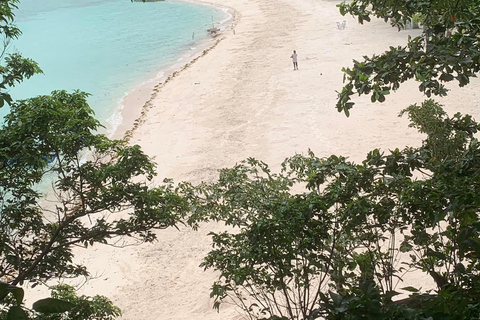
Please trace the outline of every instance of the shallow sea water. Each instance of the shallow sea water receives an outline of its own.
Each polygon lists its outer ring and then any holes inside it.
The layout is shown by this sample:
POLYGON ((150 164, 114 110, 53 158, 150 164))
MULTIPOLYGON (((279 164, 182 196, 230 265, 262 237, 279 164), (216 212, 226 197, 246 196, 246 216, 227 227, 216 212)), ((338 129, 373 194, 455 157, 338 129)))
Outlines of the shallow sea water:
MULTIPOLYGON (((143 3, 124 0, 21 0, 16 16, 16 23, 24 34, 10 45, 9 52, 17 51, 37 62, 45 73, 30 78, 9 91, 14 99, 22 99, 43 94, 49 94, 52 90, 63 89, 70 91, 77 89, 90 93, 89 103, 96 113, 97 118, 113 130, 121 119, 111 116, 119 113, 121 102, 127 93, 148 80, 161 75, 162 67, 170 65, 192 50, 202 41, 208 38, 206 30, 211 24, 212 20, 216 23, 226 19, 227 13, 215 7, 184 2, 168 1, 143 3)), ((0 111, 2 116, 7 112, 5 108, 0 111)))

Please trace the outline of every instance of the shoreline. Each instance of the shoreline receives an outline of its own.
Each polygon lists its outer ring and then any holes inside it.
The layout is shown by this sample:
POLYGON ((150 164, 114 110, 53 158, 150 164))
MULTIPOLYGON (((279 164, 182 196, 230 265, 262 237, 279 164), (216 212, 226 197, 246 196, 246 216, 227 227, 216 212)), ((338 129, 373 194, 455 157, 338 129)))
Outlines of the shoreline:
POLYGON ((119 108, 107 121, 112 118, 121 117, 120 123, 115 127, 110 135, 111 139, 120 139, 129 142, 134 133, 145 120, 149 110, 153 107, 152 103, 163 88, 173 79, 211 51, 222 41, 228 36, 227 33, 235 28, 242 16, 233 8, 224 5, 198 0, 178 0, 207 6, 211 6, 223 11, 227 14, 227 18, 220 22, 220 27, 222 31, 217 37, 211 38, 201 39, 194 49, 190 49, 192 52, 185 51, 179 55, 178 60, 163 67, 158 70, 155 77, 147 79, 142 83, 131 90, 121 99, 119 108), (186 58, 186 63, 180 62, 186 58))
MULTIPOLYGON (((389 47, 404 44, 413 30, 398 31, 378 19, 360 26, 352 17, 340 15, 335 5, 342 1, 322 0, 279 0, 273 4, 270 0, 230 0, 229 4, 237 15, 236 35, 223 37, 203 55, 201 51, 179 71, 175 70, 162 82, 155 84, 157 90, 147 103, 137 106, 141 117, 130 120, 135 124, 127 137, 130 144, 138 144, 157 164, 154 184, 160 184, 164 178, 193 183, 218 180, 218 169, 232 166, 248 157, 254 157, 270 165, 272 172, 277 172, 281 163, 286 157, 312 150, 317 156, 342 155, 355 162, 363 161, 367 152, 375 148, 385 150, 419 145, 423 136, 408 126, 408 118, 398 118, 398 113, 407 106, 425 100, 414 81, 403 84, 398 91, 388 96, 385 103, 371 103, 369 97, 355 97, 356 105, 348 119, 336 110, 337 91, 342 87, 342 67, 347 67, 364 55, 378 54, 389 47), (299 71, 292 71, 291 51, 296 50, 299 57, 299 71), (338 30, 336 23, 346 19, 346 29, 338 30)), ((106 294, 123 312, 122 319, 167 320, 243 320, 233 305, 222 305, 220 313, 215 312, 209 293, 218 273, 204 270, 198 266, 211 248, 210 232, 220 232, 225 229, 217 223, 205 223, 196 232, 186 227, 164 229, 157 232, 158 241, 135 247, 116 248, 99 245, 75 254, 75 259, 84 263, 95 277, 82 287, 82 294, 106 294)), ((467 88, 453 88, 446 98, 439 99, 448 113, 457 112, 468 113, 480 120, 480 112, 476 106, 480 100, 480 79, 473 79, 467 88)), ((425 288, 431 285, 424 277, 412 274, 405 278, 404 287, 414 283, 425 288)))

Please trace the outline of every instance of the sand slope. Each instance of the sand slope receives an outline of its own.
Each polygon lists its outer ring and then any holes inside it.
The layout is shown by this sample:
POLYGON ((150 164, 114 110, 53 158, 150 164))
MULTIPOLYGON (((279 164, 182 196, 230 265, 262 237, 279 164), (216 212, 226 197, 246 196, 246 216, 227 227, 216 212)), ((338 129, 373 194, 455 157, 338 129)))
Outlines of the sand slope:
MULTIPOLYGON (((337 1, 315 0, 224 0, 213 0, 237 10, 238 24, 233 31, 226 32, 216 47, 162 87, 148 110, 146 121, 133 132, 131 143, 138 144, 158 163, 159 180, 165 177, 195 182, 216 179, 218 169, 231 166, 249 156, 257 157, 278 168, 283 158, 312 149, 319 157, 335 153, 360 162, 368 151, 376 147, 391 148, 419 144, 421 136, 407 127, 407 119, 396 117, 400 110, 412 103, 424 100, 415 83, 405 84, 396 94, 389 96, 385 104, 371 104, 368 98, 358 99, 349 119, 335 110, 336 90, 340 90, 342 83, 341 66, 351 66, 352 59, 360 59, 362 55, 383 52, 388 46, 406 43, 408 33, 418 34, 419 30, 399 32, 378 20, 363 26, 357 24, 353 18, 340 16, 336 7, 337 1), (300 70, 294 72, 290 57, 293 50, 297 50, 300 70), (347 20, 345 30, 338 30, 335 23, 347 20)), ((209 223, 196 232, 186 229, 161 231, 157 243, 117 250, 109 247, 97 247, 81 257, 98 277, 84 287, 84 292, 105 294, 113 298, 114 302, 123 309, 125 319, 165 320, 182 319, 240 319, 234 308, 227 307, 219 314, 212 310, 209 289, 216 275, 204 272, 198 266, 209 247, 208 231, 220 227, 209 223)), ((455 87, 445 103, 449 103, 447 110, 471 113, 478 119, 479 84, 476 80, 473 85, 461 90, 455 87)))

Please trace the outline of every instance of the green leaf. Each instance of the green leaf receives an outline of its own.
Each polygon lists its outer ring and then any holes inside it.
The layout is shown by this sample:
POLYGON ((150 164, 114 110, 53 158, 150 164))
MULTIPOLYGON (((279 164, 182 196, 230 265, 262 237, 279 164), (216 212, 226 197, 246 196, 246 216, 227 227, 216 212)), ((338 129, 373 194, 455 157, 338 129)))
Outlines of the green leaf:
POLYGON ((454 79, 454 76, 451 74, 446 73, 442 73, 442 74, 439 78, 440 80, 445 81, 450 81, 454 79))
POLYGON ((8 294, 8 293, 12 293, 18 305, 22 303, 24 296, 24 292, 22 288, 8 284, 9 283, 0 282, 0 297, 2 297, 8 294))
POLYGON ((5 101, 9 104, 11 104, 13 100, 12 99, 10 95, 8 94, 4 94, 3 97, 4 101, 5 101))
POLYGON ((400 246, 400 252, 404 253, 407 252, 411 251, 413 247, 409 242, 408 244, 408 240, 407 242, 406 240, 402 242, 400 246))
POLYGON ((383 94, 379 93, 378 97, 378 101, 380 102, 384 102, 385 100, 385 96, 383 94))
POLYGON ((355 261, 349 261, 348 264, 348 270, 352 271, 356 269, 357 265, 357 262, 355 261))
POLYGON ((465 267, 462 263, 459 263, 455 265, 454 272, 457 273, 464 273, 466 272, 466 268, 465 267))
POLYGON ((47 299, 42 299, 35 302, 32 307, 35 311, 42 313, 60 313, 65 312, 71 310, 74 306, 75 305, 69 302, 57 299, 51 298, 45 298, 47 299))
POLYGON ((415 293, 420 291, 418 290, 420 289, 417 289, 411 286, 406 286, 408 287, 400 288, 403 290, 415 293))
POLYGON ((341 305, 342 299, 343 299, 341 295, 338 294, 331 291, 329 291, 330 296, 334 303, 334 304, 338 306, 341 305))
POLYGON ((388 291, 385 293, 385 297, 388 301, 392 300, 390 299, 395 296, 401 294, 395 291, 391 290, 392 291, 388 291))
POLYGON ((444 253, 431 250, 432 249, 428 249, 427 252, 427 256, 435 257, 439 259, 444 260, 446 259, 446 255, 444 253))
POLYGON ((27 315, 23 309, 21 307, 17 306, 14 306, 10 308, 7 314, 7 320, 27 320, 29 319, 27 315))

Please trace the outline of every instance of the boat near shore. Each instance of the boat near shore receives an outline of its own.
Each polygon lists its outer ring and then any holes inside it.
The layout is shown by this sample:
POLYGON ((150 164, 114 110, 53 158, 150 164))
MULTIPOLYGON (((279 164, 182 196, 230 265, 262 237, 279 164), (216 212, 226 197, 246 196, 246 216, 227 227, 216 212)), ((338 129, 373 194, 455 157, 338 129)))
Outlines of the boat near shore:
POLYGON ((207 29, 207 31, 211 36, 215 38, 220 32, 220 29, 216 27, 212 26, 212 28, 207 29))
POLYGON ((217 27, 215 27, 213 19, 213 15, 212 18, 212 23, 211 28, 207 29, 207 31, 210 35, 211 36, 214 38, 219 35, 219 34, 221 30, 217 27))

